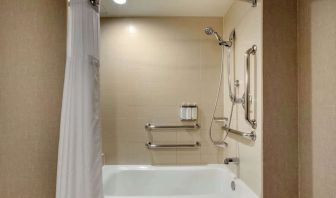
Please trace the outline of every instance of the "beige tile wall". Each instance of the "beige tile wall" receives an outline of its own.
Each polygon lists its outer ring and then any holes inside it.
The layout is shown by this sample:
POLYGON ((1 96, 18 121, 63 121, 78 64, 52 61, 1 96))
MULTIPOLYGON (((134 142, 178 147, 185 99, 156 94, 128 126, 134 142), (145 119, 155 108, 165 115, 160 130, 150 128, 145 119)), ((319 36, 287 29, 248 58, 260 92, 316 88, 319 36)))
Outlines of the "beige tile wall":
POLYGON ((298 198, 298 96, 298 88, 297 84, 298 80, 297 63, 297 2, 292 0, 283 0, 279 1, 263 1, 263 100, 264 113, 263 132, 263 192, 264 198, 298 198))
POLYGON ((50 198, 55 197, 57 154, 62 92, 64 74, 66 43, 66 4, 64 0, 33 0, 29 1, 15 0, 2 0, 0 4, 0 120, 0 198, 50 198))
POLYGON ((335 100, 336 94, 335 90, 336 80, 336 64, 335 60, 336 54, 336 25, 335 21, 336 15, 336 1, 332 0, 299 0, 298 18, 299 22, 298 27, 299 43, 298 41, 299 81, 299 151, 300 198, 332 198, 336 197, 336 143, 336 104, 335 100))
MULTIPOLYGON (((252 56, 251 69, 256 69, 256 76, 251 75, 252 88, 251 93, 252 97, 257 96, 255 102, 257 109, 256 111, 251 112, 251 116, 256 115, 257 124, 257 128, 255 131, 257 135, 257 140, 252 144, 234 136, 230 135, 228 139, 229 147, 227 155, 231 157, 239 156, 240 160, 240 165, 237 170, 236 170, 242 180, 246 182, 258 195, 262 195, 262 137, 263 127, 262 123, 263 115, 263 105, 262 100, 263 96, 262 87, 262 74, 263 70, 262 57, 263 52, 262 39, 262 4, 260 0, 258 6, 254 8, 248 3, 240 1, 235 1, 228 12, 224 17, 224 24, 223 26, 225 38, 228 38, 232 30, 235 29, 236 37, 232 55, 235 65, 236 66, 231 68, 235 80, 239 80, 240 84, 239 88, 237 90, 238 97, 242 97, 245 91, 244 84, 245 70, 244 66, 245 62, 244 56, 246 51, 254 45, 257 45, 256 64, 254 64, 254 56, 252 56), (256 84, 254 80, 255 76, 257 80, 256 84), (254 93, 255 89, 253 87, 256 87, 256 93, 254 93)), ((253 130, 251 126, 246 121, 243 107, 240 104, 235 106, 233 120, 231 128, 240 130, 245 132, 249 132, 253 130)), ((227 73, 225 67, 225 75, 224 88, 226 89, 225 94, 225 114, 227 117, 230 113, 231 102, 228 93, 227 73)), ((251 73, 254 74, 253 70, 251 73)))
MULTIPOLYGON (((209 141, 208 132, 210 118, 216 94, 220 71, 221 51, 214 38, 204 35, 203 27, 212 26, 222 34, 223 24, 223 18, 172 17, 170 18, 103 18, 101 22, 101 72, 102 104, 103 150, 105 154, 107 164, 193 164, 222 163, 223 157, 223 150, 215 148, 209 141), (155 143, 191 143, 201 140, 202 148, 198 150, 176 150, 148 151, 144 145, 148 139, 147 133, 144 129, 144 125, 149 122, 160 124, 182 124, 179 120, 179 106, 183 102, 196 102, 199 106, 199 122, 202 128, 197 131, 178 131, 169 132, 165 131, 153 133, 155 143)), ((217 125, 214 129, 218 136, 222 135, 217 125)), ((222 111, 221 103, 217 115, 221 115, 222 111)))

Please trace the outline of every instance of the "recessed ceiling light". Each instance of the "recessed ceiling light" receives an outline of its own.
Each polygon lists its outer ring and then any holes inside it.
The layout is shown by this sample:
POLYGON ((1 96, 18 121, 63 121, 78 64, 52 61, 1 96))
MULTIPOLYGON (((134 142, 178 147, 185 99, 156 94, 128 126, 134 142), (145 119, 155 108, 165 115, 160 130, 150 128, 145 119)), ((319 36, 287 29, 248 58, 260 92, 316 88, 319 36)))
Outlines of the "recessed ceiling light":
POLYGON ((137 30, 135 26, 131 25, 129 25, 128 29, 129 33, 134 34, 138 31, 137 30))
POLYGON ((127 2, 127 0, 113 0, 115 3, 120 4, 126 4, 127 2))

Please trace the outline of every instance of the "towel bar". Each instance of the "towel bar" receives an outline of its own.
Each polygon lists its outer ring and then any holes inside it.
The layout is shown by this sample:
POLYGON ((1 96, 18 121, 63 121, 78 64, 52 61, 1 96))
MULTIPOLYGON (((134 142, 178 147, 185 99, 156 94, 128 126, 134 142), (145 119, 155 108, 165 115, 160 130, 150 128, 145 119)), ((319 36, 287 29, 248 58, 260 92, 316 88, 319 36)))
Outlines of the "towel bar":
POLYGON ((197 124, 191 125, 157 125, 149 123, 145 125, 145 129, 147 130, 162 129, 188 129, 195 130, 200 128, 201 127, 197 124))
POLYGON ((197 142, 194 144, 152 144, 151 142, 147 142, 149 143, 146 143, 147 148, 150 149, 177 149, 175 148, 180 149, 178 148, 187 149, 196 149, 201 147, 201 144, 198 142, 197 142))

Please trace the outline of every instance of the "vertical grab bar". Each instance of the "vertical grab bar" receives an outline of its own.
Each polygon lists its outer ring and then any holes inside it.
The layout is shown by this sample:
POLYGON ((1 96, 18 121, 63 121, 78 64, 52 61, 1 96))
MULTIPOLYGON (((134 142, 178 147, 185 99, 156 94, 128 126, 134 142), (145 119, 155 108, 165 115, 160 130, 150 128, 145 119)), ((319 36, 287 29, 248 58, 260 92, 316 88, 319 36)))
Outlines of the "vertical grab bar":
POLYGON ((246 51, 245 56, 246 65, 245 66, 245 90, 244 99, 245 117, 246 121, 251 125, 253 129, 256 129, 257 125, 257 121, 255 119, 251 119, 250 114, 250 107, 251 109, 250 103, 250 99, 249 101, 250 95, 250 59, 251 55, 255 55, 257 50, 257 46, 255 45, 254 44, 251 48, 246 51))

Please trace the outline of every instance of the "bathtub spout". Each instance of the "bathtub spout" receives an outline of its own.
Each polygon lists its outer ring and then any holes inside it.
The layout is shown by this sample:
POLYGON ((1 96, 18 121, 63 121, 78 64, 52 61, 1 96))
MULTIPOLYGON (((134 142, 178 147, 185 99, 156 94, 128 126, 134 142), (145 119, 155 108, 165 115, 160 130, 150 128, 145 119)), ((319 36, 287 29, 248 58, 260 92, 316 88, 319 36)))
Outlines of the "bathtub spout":
POLYGON ((239 164, 240 161, 239 158, 225 158, 224 160, 224 164, 228 165, 228 164, 232 163, 239 164))

